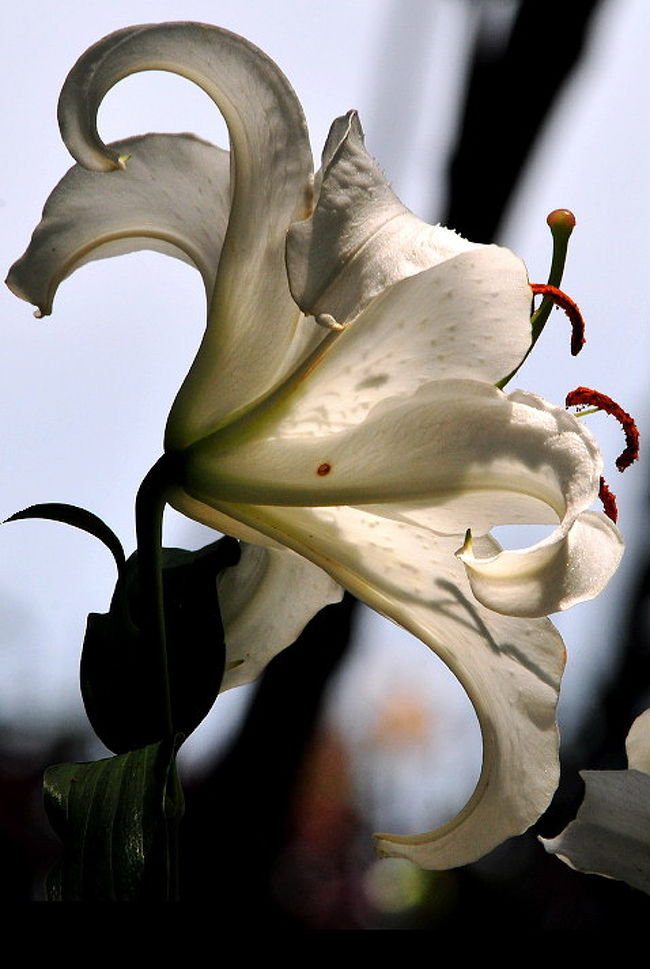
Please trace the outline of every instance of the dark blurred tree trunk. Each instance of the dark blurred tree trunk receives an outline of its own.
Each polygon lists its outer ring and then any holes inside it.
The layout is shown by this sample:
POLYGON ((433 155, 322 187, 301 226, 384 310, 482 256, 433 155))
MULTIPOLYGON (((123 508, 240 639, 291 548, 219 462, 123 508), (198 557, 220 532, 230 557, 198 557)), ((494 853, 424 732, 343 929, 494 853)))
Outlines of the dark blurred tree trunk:
POLYGON ((468 81, 458 138, 449 169, 449 201, 443 224, 455 229, 471 241, 489 243, 497 239, 499 227, 516 186, 559 94, 582 55, 593 15, 601 0, 524 0, 520 3, 509 36, 495 36, 492 18, 487 15, 493 0, 478 0, 478 5, 484 9, 479 26, 468 81))

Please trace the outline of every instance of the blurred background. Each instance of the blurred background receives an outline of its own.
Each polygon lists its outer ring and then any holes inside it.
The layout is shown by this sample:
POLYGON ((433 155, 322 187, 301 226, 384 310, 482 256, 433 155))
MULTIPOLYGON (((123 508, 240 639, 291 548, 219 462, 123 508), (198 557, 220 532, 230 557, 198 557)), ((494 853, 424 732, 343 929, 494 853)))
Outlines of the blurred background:
MULTIPOLYGON (((6 147, 0 159, 0 263, 7 268, 24 250, 48 193, 71 163, 56 127, 56 103, 63 80, 77 57, 102 35, 131 23, 184 19, 217 23, 248 37, 276 61, 293 84, 307 116, 316 162, 332 119, 353 106, 360 112, 368 143, 404 203, 430 222, 443 221, 475 241, 499 241, 523 257, 533 281, 545 282, 551 258, 546 213, 567 206, 578 217, 562 287, 579 303, 587 322, 587 345, 577 359, 570 356, 568 322, 556 312, 515 384, 558 403, 580 383, 606 392, 636 416, 643 437, 648 425, 649 93, 648 6, 645 0, 582 0, 539 4, 525 0, 225 0, 218 2, 115 0, 109 5, 62 0, 55 5, 26 0, 5 12, 0 40, 0 95, 6 147)), ((186 898, 219 901, 227 918, 245 894, 264 925, 315 929, 432 928, 493 920, 506 902, 525 928, 583 928, 647 909, 647 898, 622 885, 574 873, 543 853, 533 834, 510 843, 479 864, 451 873, 423 873, 405 863, 374 862, 369 831, 425 831, 452 816, 470 794, 481 765, 480 735, 472 709, 453 677, 422 645, 369 611, 348 601, 320 616, 259 684, 223 695, 183 753, 188 797, 186 898), (205 848, 217 824, 229 826, 234 848, 205 848)), ((7 291, 0 292, 3 340, 0 517, 40 501, 64 501, 90 508, 117 532, 129 553, 134 548, 133 499, 141 479, 159 455, 166 415, 197 348, 205 318, 202 284, 195 270, 155 254, 137 254, 86 266, 59 289, 52 317, 40 321, 7 291)), ((116 577, 106 549, 81 533, 53 523, 21 521, 0 531, 0 711, 3 801, 1 833, 8 859, 0 890, 6 900, 42 899, 42 874, 57 853, 40 810, 39 777, 45 764, 105 754, 89 733, 78 689, 78 660, 87 613, 106 611, 116 577)), ((577 769, 624 766, 622 741, 635 714, 649 704, 646 475, 644 458, 621 479, 613 464, 623 445, 619 427, 603 414, 587 418, 603 449, 628 548, 623 565, 601 598, 555 618, 569 653, 560 713, 565 751, 565 782, 540 831, 554 835, 573 814, 582 794, 577 769)), ((108 94, 99 118, 105 141, 152 130, 189 131, 226 146, 225 126, 206 95, 178 77, 154 73, 128 78, 108 94)), ((213 535, 169 511, 165 544, 199 548, 213 535)))

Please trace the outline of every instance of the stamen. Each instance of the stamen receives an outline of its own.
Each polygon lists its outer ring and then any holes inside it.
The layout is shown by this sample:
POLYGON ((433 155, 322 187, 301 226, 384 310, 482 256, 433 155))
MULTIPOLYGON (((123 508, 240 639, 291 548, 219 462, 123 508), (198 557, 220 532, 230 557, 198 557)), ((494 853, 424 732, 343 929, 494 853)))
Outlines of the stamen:
POLYGON ((331 314, 322 313, 315 316, 315 322, 319 325, 331 330, 340 331, 344 329, 345 325, 338 322, 336 320, 331 314))
POLYGON ((574 356, 579 353, 586 341, 584 336, 585 328, 584 320, 578 306, 571 298, 558 288, 549 284, 530 284, 535 295, 541 294, 565 312, 569 319, 572 327, 571 352, 574 356))
POLYGON ((602 502, 605 515, 611 519, 615 523, 617 522, 618 514, 616 495, 611 491, 604 478, 601 475, 600 479, 599 498, 602 502))
POLYGON ((471 529, 469 527, 466 531, 463 544, 460 548, 456 550, 455 555, 460 558, 464 555, 472 555, 473 541, 471 529))
POLYGON ((618 420, 625 434, 626 447, 616 460, 616 465, 619 471, 623 471, 639 458, 639 432, 635 422, 631 415, 624 411, 622 407, 606 395, 586 387, 579 387, 567 394, 566 401, 566 406, 592 405, 614 417, 618 420))

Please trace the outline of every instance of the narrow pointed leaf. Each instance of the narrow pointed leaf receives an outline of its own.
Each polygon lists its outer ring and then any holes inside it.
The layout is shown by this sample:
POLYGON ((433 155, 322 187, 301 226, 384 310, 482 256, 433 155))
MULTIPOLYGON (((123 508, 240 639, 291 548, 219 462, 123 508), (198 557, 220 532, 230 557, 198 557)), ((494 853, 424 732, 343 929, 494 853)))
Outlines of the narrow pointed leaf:
POLYGON ((120 575, 125 565, 125 555, 120 540, 105 522, 99 517, 85 509, 65 503, 40 503, 22 510, 9 517, 6 522, 35 519, 52 520, 78 528, 100 540, 111 552, 115 560, 120 575))

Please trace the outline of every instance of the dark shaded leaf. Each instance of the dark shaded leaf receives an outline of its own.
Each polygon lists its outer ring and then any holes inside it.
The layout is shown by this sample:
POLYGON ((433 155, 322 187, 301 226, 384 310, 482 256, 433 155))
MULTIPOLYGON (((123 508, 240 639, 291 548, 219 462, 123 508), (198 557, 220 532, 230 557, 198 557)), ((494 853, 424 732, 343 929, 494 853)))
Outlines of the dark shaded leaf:
MULTIPOLYGON (((138 557, 136 553, 127 560, 123 579, 118 580, 109 613, 89 615, 81 662, 81 689, 87 713, 95 732, 109 749, 119 753, 156 742, 168 733, 165 709, 156 673, 159 661, 155 653, 156 647, 149 642, 138 626, 139 611, 138 557)), ((206 716, 218 694, 224 669, 225 647, 215 579, 222 569, 236 563, 240 552, 236 541, 225 538, 193 553, 179 549, 163 549, 163 573, 168 665, 174 732, 188 736, 206 716)))
POLYGON ((175 876, 177 827, 183 812, 183 797, 175 767, 176 742, 166 741, 97 762, 57 765, 46 770, 44 781, 45 806, 51 825, 63 843, 64 855, 47 880, 49 901, 172 901, 176 893, 175 876))

